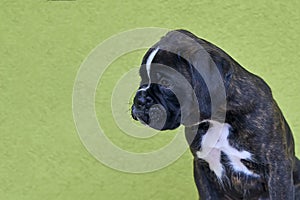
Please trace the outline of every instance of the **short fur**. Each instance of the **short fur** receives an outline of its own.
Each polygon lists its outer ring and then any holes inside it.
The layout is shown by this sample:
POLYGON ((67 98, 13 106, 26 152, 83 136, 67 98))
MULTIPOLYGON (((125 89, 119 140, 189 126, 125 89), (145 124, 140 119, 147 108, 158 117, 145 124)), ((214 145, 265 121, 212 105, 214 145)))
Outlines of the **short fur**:
MULTIPOLYGON (((293 136, 288 124, 273 97, 270 88, 261 78, 251 73, 242 67, 232 58, 221 49, 185 30, 178 30, 170 32, 149 50, 144 57, 140 72, 142 79, 140 88, 147 87, 148 80, 145 68, 145 63, 150 53, 157 47, 161 48, 154 57, 153 63, 168 66, 180 73, 190 84, 195 92, 195 97, 186 94, 187 98, 182 101, 172 91, 189 91, 176 82, 177 78, 170 73, 163 72, 161 65, 151 66, 151 72, 153 77, 158 79, 156 84, 152 83, 147 91, 137 91, 132 108, 132 115, 134 119, 138 119, 154 128, 163 130, 176 128, 181 124, 186 125, 186 138, 190 145, 191 152, 194 156, 194 176, 200 198, 213 200, 222 199, 256 199, 287 200, 300 199, 300 161, 295 157, 293 136), (211 119, 217 113, 223 113, 226 120, 219 122, 230 124, 231 128, 228 137, 229 145, 238 150, 250 152, 253 156, 252 160, 240 160, 249 169, 260 177, 251 177, 240 173, 236 173, 228 168, 226 176, 227 180, 221 185, 217 176, 211 171, 207 162, 197 157, 197 152, 201 147, 201 140, 211 126, 208 120, 219 120, 218 117, 211 119), (212 104, 211 96, 218 98, 220 87, 219 83, 210 82, 212 90, 208 87, 207 80, 215 80, 216 73, 209 72, 215 65, 222 79, 222 86, 225 90, 226 106, 221 101, 214 112, 211 108, 212 104), (165 110, 166 123, 158 126, 150 122, 149 111, 154 104, 160 104, 165 110), (161 75, 166 77, 169 82, 174 82, 171 90, 169 85, 163 85, 167 81, 158 82, 161 75), (200 74, 196 69, 204 63, 207 67, 204 74, 200 74), (194 113, 195 99, 201 113, 194 113), (183 110, 180 106, 187 108, 183 110)), ((222 153, 221 162, 226 169, 228 157, 222 153)), ((156 118, 151 121, 160 122, 160 109, 156 109, 156 118)))

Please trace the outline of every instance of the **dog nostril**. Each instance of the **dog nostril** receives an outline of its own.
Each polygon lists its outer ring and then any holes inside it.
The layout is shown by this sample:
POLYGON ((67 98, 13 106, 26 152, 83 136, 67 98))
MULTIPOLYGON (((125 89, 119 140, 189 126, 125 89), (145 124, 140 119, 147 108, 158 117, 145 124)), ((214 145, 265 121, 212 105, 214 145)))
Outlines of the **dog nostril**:
POLYGON ((137 105, 142 106, 144 106, 146 104, 147 100, 143 97, 139 97, 137 100, 137 105))
POLYGON ((142 91, 138 91, 134 100, 135 105, 139 108, 137 109, 146 109, 153 104, 153 99, 149 96, 148 96, 146 91, 140 90, 142 91))

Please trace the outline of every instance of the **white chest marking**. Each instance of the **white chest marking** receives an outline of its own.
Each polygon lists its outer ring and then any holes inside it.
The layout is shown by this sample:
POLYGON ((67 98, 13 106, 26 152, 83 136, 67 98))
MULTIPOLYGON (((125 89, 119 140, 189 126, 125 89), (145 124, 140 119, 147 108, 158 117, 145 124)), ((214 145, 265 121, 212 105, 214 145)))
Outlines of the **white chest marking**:
POLYGON ((208 121, 211 123, 212 127, 209 128, 207 132, 202 138, 201 147, 200 151, 196 152, 198 158, 204 159, 208 163, 210 168, 216 175, 221 180, 223 173, 225 169, 221 163, 221 152, 227 155, 228 159, 229 159, 230 163, 229 163, 234 171, 239 172, 245 173, 246 175, 259 176, 248 169, 240 160, 243 159, 251 160, 251 153, 244 151, 239 151, 231 146, 228 141, 228 138, 230 125, 226 123, 223 124, 216 121, 208 121))
POLYGON ((149 82, 148 81, 148 86, 144 88, 139 89, 139 91, 143 90, 147 90, 150 86, 151 82, 150 74, 151 68, 151 64, 153 60, 159 49, 159 47, 156 48, 156 49, 151 52, 146 62, 146 69, 149 82))

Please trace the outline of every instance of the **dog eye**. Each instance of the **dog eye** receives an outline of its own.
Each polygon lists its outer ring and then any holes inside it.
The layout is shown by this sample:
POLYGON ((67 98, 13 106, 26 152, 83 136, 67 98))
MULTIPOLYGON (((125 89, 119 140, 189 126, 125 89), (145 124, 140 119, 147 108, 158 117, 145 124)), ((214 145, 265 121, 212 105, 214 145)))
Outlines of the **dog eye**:
POLYGON ((170 81, 164 78, 162 78, 159 83, 164 86, 169 88, 170 86, 171 88, 171 84, 172 85, 170 81))

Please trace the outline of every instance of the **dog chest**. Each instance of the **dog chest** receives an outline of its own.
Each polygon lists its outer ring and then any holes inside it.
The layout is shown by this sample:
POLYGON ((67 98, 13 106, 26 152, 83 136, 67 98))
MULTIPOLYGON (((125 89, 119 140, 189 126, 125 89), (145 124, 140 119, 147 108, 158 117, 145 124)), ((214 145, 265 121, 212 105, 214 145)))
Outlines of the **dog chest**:
POLYGON ((201 143, 201 147, 196 153, 197 157, 204 160, 208 163, 210 170, 214 172, 218 179, 222 181, 226 173, 226 169, 223 163, 221 163, 221 156, 222 154, 226 155, 228 159, 228 163, 226 163, 230 168, 233 172, 249 176, 258 177, 258 175, 249 170, 242 162, 241 159, 251 161, 252 157, 250 152, 244 150, 240 151, 236 149, 229 144, 228 137, 230 130, 231 126, 226 123, 222 123, 215 121, 209 121, 210 126, 206 133, 202 137, 201 143))

